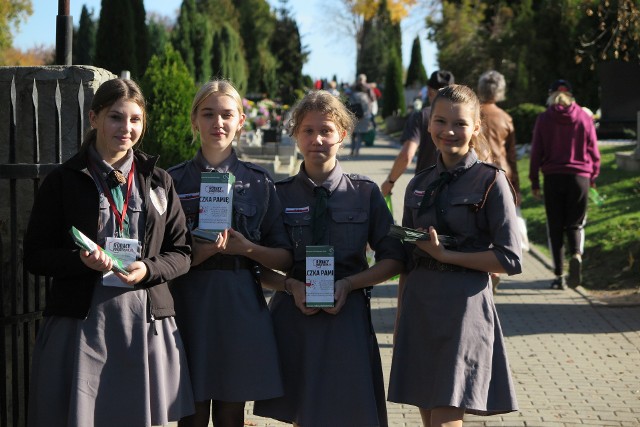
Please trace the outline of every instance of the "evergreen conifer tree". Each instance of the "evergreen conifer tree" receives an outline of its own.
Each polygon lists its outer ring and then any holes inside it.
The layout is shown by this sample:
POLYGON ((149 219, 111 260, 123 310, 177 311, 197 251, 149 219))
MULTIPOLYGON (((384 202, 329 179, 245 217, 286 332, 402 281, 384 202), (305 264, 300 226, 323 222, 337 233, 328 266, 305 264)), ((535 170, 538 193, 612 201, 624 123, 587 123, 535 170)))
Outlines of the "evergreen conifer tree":
POLYGON ((277 94, 281 99, 283 103, 292 104, 296 101, 296 93, 300 92, 303 86, 302 77, 302 69, 307 57, 308 53, 303 49, 297 24, 291 16, 288 7, 288 0, 281 0, 281 6, 277 12, 277 21, 270 45, 271 52, 278 60, 277 71, 278 87, 277 94))
POLYGON ((149 39, 148 30, 146 22, 146 12, 144 6, 143 0, 129 0, 130 2, 133 16, 133 23, 134 27, 132 29, 134 35, 134 39, 137 67, 135 75, 141 77, 145 72, 149 59, 149 39))
POLYGON ((190 116, 189 112, 195 91, 195 86, 190 74, 179 53, 167 42, 164 52, 159 56, 153 56, 150 61, 146 72, 141 82, 141 86, 147 100, 148 129, 140 147, 146 152, 153 155, 160 155, 158 165, 164 168, 177 164, 193 157, 199 147, 198 143, 192 143, 190 116))
POLYGON ((247 89, 248 75, 247 63, 243 54, 242 39, 237 30, 229 23, 224 23, 214 34, 212 50, 211 51, 211 67, 213 77, 229 79, 242 95, 247 89))
POLYGON ((266 0, 237 0, 235 4, 239 15, 240 25, 240 33, 243 39, 248 68, 248 91, 263 93, 270 95, 276 91, 276 74, 277 60, 270 51, 269 46, 275 23, 275 19, 266 0))
POLYGON ((72 52, 73 60, 73 64, 82 65, 93 65, 95 52, 96 36, 96 23, 93 19, 93 13, 88 11, 87 6, 83 4, 79 21, 79 26, 74 31, 72 52))
POLYGON ((402 82, 403 78, 403 71, 401 59, 396 49, 391 49, 384 82, 385 82, 383 97, 384 101, 382 111, 383 118, 393 115, 404 115, 406 112, 406 108, 404 94, 404 90, 402 82))
POLYGON ((132 77, 137 77, 138 67, 134 31, 135 33, 133 11, 129 0, 102 0, 96 37, 95 58, 94 65, 108 70, 118 75, 124 70, 130 70, 132 77))
POLYGON ((169 18, 155 14, 151 14, 149 18, 148 28, 149 42, 149 53, 150 57, 155 55, 159 56, 163 54, 166 43, 170 43, 170 33, 171 25, 168 20, 169 18))
POLYGON ((211 49, 213 41, 212 28, 210 21, 199 11, 195 0, 183 0, 172 39, 173 46, 180 54, 193 79, 198 82, 203 82, 207 80, 211 77, 211 49))
POLYGON ((417 36, 413 42, 411 54, 411 58, 407 73, 405 84, 405 87, 409 87, 414 86, 421 87, 426 84, 428 80, 426 71, 422 61, 421 46, 419 37, 417 36))

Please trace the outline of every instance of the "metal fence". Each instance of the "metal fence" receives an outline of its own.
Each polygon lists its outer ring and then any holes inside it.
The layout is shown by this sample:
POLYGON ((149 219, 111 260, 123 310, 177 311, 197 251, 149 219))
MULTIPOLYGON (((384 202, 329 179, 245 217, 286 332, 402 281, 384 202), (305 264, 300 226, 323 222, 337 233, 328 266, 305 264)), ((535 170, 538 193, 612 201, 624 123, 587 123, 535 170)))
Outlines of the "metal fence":
POLYGON ((25 426, 31 357, 36 335, 41 320, 50 278, 34 276, 25 271, 23 264, 23 239, 34 198, 41 181, 47 173, 78 151, 88 119, 88 109, 95 90, 101 82, 115 77, 108 71, 92 67, 76 66, 66 67, 54 66, 50 67, 0 67, 0 371, 0 427, 25 426))

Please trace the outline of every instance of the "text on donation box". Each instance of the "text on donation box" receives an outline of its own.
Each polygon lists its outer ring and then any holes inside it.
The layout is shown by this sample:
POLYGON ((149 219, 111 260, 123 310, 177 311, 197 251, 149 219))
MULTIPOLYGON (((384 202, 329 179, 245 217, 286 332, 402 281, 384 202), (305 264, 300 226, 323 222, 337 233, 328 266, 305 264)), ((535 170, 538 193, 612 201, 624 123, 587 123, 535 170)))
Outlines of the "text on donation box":
POLYGON ((200 196, 198 228, 202 230, 221 231, 231 228, 233 203, 233 190, 235 179, 234 175, 230 173, 202 172, 201 175, 200 196))
POLYGON ((306 246, 306 307, 334 307, 334 250, 333 246, 306 246))

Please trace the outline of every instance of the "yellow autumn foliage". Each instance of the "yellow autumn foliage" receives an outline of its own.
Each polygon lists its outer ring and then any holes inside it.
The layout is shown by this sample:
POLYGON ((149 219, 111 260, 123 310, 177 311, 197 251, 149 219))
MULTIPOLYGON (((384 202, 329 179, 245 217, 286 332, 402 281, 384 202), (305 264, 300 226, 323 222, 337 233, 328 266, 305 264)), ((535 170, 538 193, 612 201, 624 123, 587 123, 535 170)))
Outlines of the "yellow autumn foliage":
MULTIPOLYGON (((345 3, 354 14, 361 16, 366 20, 372 19, 376 14, 381 2, 380 0, 343 0, 345 3)), ((399 22, 408 15, 410 9, 417 4, 417 0, 387 0, 387 7, 389 11, 392 22, 397 23, 399 22)))

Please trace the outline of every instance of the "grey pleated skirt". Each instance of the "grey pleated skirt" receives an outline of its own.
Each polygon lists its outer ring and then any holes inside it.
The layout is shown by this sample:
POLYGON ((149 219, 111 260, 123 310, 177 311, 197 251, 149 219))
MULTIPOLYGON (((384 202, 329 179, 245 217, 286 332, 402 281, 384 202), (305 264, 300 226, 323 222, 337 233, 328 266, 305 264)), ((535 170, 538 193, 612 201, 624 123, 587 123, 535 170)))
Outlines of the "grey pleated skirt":
POLYGON ((45 319, 37 337, 32 364, 28 419, 28 426, 56 427, 85 427, 142 426, 163 425, 194 413, 194 404, 182 340, 172 317, 155 321, 155 328, 149 321, 147 291, 103 286, 99 283, 95 288, 89 314, 85 320, 64 317, 52 316, 45 319))
POLYGON ((173 281, 171 288, 176 308, 176 319, 185 344, 194 393, 195 401, 218 400, 230 402, 250 401, 281 396, 283 392, 278 355, 271 317, 261 290, 248 269, 228 270, 200 270, 196 269, 173 281))
POLYGON ((332 315, 322 311, 312 316, 305 316, 295 305, 293 297, 278 291, 270 302, 283 370, 283 378, 285 393, 283 397, 256 402, 254 406, 254 414, 290 423, 294 422, 304 427, 368 427, 387 426, 387 418, 382 371, 378 344, 370 322, 366 298, 362 291, 355 291, 350 293, 345 304, 339 314, 332 315))
POLYGON ((410 404, 425 409, 447 406, 464 408, 467 413, 479 415, 489 415, 517 411, 517 403, 502 332, 489 283, 488 274, 477 272, 448 272, 432 271, 418 267, 408 275, 402 300, 402 309, 398 324, 393 356, 388 397, 389 401, 410 404))

